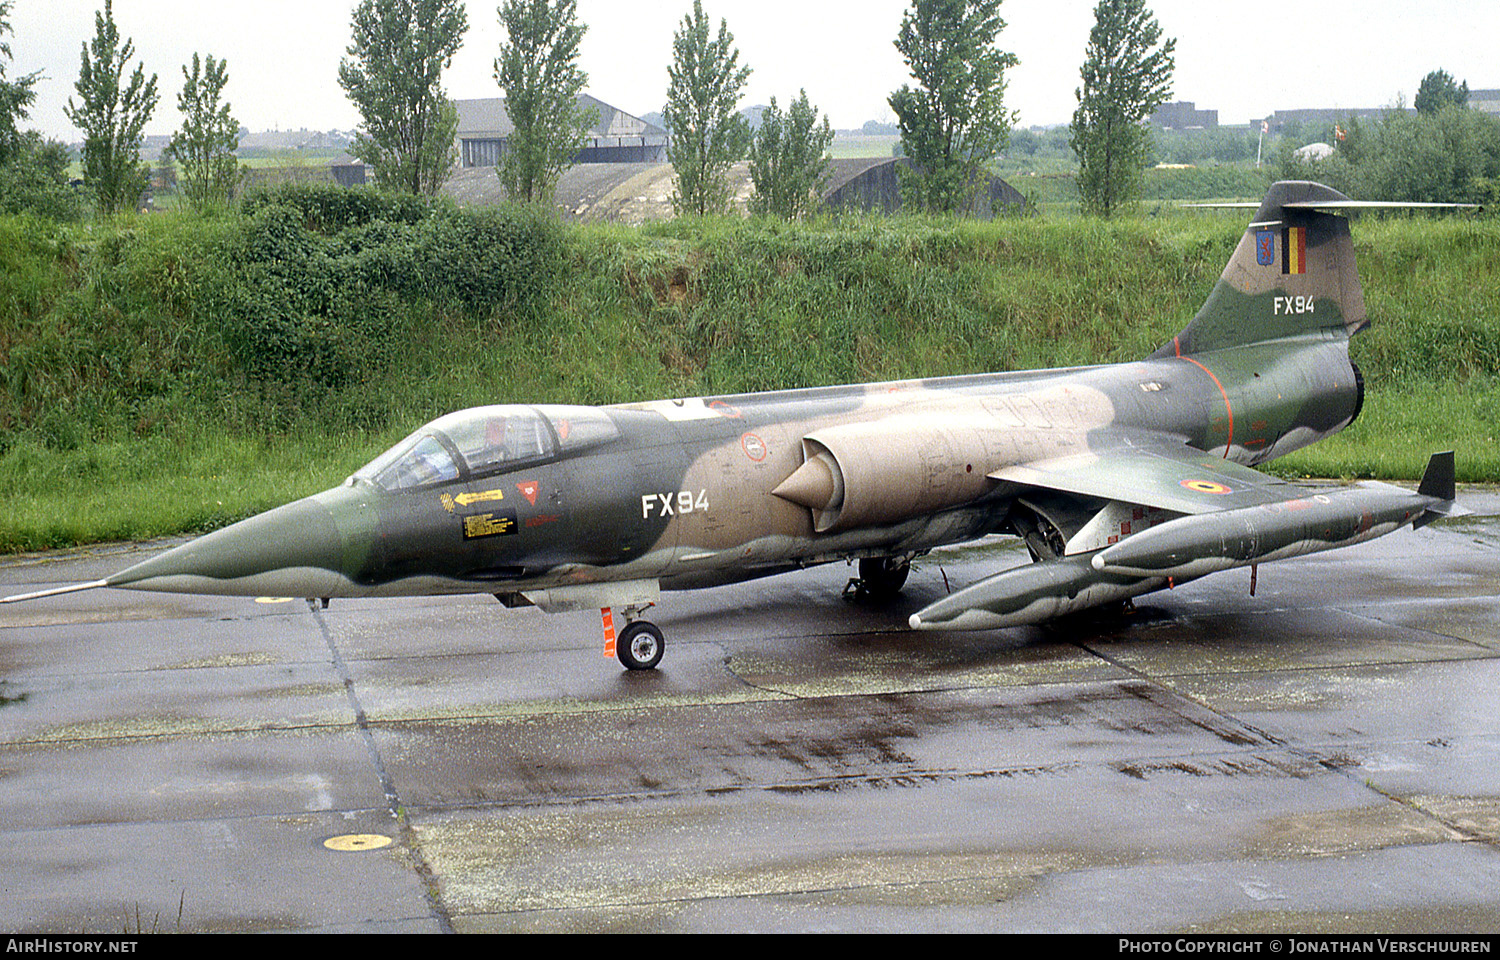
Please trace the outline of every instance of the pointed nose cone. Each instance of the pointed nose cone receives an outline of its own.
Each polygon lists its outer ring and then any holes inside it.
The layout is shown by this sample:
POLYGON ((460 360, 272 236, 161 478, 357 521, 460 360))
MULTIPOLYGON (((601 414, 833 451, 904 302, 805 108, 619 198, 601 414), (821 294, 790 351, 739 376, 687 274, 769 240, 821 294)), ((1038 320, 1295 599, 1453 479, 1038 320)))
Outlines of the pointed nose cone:
POLYGON ((807 460, 771 493, 776 496, 796 504, 816 510, 826 510, 834 506, 834 499, 841 494, 839 478, 821 456, 807 460))
POLYGON ((820 510, 826 506, 833 493, 832 477, 826 467, 818 461, 813 460, 805 463, 772 491, 774 495, 798 505, 820 510))
POLYGON ((105 585, 119 588, 185 593, 255 596, 264 595, 318 597, 346 595, 350 581, 344 572, 345 543, 332 513, 320 496, 306 498, 256 516, 188 542, 109 577, 105 585))

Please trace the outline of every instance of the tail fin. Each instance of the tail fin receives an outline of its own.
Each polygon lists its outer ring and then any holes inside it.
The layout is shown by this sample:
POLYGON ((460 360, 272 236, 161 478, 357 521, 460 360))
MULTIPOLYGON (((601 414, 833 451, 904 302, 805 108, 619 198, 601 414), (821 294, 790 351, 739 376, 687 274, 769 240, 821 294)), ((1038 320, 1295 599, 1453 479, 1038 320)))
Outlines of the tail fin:
POLYGON ((1333 189, 1305 181, 1283 181, 1272 185, 1203 307, 1183 331, 1153 354, 1153 358, 1188 355, 1292 337, 1319 334, 1348 338, 1368 324, 1347 220, 1328 211, 1361 206, 1333 189))
POLYGON ((1447 451, 1432 455, 1418 487, 1418 494, 1442 501, 1453 501, 1456 496, 1456 485, 1454 451, 1447 451))

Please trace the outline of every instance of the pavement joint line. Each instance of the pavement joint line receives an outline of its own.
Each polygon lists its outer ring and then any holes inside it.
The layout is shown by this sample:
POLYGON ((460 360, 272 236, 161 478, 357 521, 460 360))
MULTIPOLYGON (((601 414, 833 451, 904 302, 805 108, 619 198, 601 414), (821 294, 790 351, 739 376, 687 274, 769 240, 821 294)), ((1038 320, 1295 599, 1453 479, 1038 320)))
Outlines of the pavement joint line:
MULTIPOLYGON (((1388 801, 1403 807, 1457 835, 1464 842, 1491 843, 1485 837, 1459 827, 1433 812, 1422 808, 1409 800, 1382 789, 1368 777, 1357 779, 1348 766, 1336 763, 1335 758, 1315 749, 1295 746, 1284 740, 1259 729, 1194 698, 1165 686, 1153 677, 1116 660, 1083 644, 1078 644, 1082 649, 1138 677, 1152 689, 1163 690, 1171 696, 1196 704, 1203 709, 1251 734, 1262 738, 1269 744, 1286 750, 1289 754, 1319 766, 1360 785, 1388 801)), ((1161 704, 1164 708, 1171 709, 1184 719, 1199 726, 1204 725, 1166 704, 1161 704)), ((1384 623, 1376 618, 1362 618, 1384 623)), ((1493 653, 1491 648, 1480 647, 1493 653)))
MULTIPOLYGON (((1480 649, 1491 651, 1489 655, 1461 656, 1355 661, 1330 664, 1314 664, 1268 668, 1257 667, 1240 670, 1164 671, 1153 676, 1162 680, 1188 680, 1219 676, 1245 676, 1326 672, 1330 669, 1359 670, 1387 667, 1399 667, 1409 665, 1437 665, 1469 662, 1500 657, 1500 651, 1481 645, 1480 649)), ((1121 665, 1120 669, 1129 669, 1121 665)))
POLYGON ((364 742, 388 805, 387 812, 399 827, 402 843, 424 890, 424 894, 441 931, 453 934, 452 916, 442 900, 436 875, 417 843, 394 782, 374 740, 369 719, 357 693, 352 675, 323 614, 318 600, 309 598, 307 606, 330 651, 334 668, 342 683, 355 716, 355 724, 364 742))
MULTIPOLYGON (((790 696, 783 692, 775 690, 753 683, 740 674, 733 666, 734 659, 732 655, 719 644, 722 654, 720 661, 725 674, 734 680, 745 689, 758 691, 767 695, 790 696)), ((791 699, 800 699, 795 696, 791 699)))
POLYGON ((1340 765, 1329 762, 1323 762, 1323 766, 1333 772, 1346 778, 1387 801, 1414 813, 1418 816, 1436 824, 1453 833, 1459 838, 1456 842, 1467 843, 1477 843, 1495 846, 1496 841, 1472 830, 1466 829, 1453 822, 1434 811, 1427 809, 1408 798, 1394 793, 1381 787, 1369 775, 1357 780, 1352 771, 1355 767, 1340 765))
MULTIPOLYGON (((1441 631, 1425 625, 1411 626, 1391 622, 1372 613, 1361 612, 1361 609, 1336 608, 1352 616, 1389 627, 1419 631, 1424 634, 1457 642, 1484 652, 1487 656, 1481 656, 1447 659, 1482 659, 1500 656, 1500 652, 1494 647, 1467 637, 1441 631)), ((1412 661, 1413 662, 1446 662, 1441 660, 1412 661)))
MULTIPOLYGON (((1086 643, 1074 641, 1075 646, 1137 679, 1150 689, 1164 693, 1172 702, 1192 704, 1217 718, 1229 727, 1239 730, 1245 736, 1270 746, 1287 747, 1287 741, 1216 708, 1166 684, 1156 677, 1091 647, 1086 643)), ((1223 734, 1204 724, 1200 719, 1190 716, 1171 702, 1160 702, 1158 706, 1175 714, 1185 721, 1223 739, 1223 734)))

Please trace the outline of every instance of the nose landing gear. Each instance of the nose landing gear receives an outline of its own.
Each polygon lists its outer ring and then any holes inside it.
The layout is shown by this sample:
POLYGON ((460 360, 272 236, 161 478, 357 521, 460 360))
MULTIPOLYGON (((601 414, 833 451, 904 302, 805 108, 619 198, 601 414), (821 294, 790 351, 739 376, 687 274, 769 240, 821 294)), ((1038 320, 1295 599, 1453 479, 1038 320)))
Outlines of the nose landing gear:
POLYGON ((627 670, 637 671, 654 669, 662 659, 665 643, 661 630, 654 623, 635 618, 654 604, 621 608, 621 612, 628 621, 616 637, 613 622, 613 610, 607 607, 600 609, 604 631, 606 656, 614 655, 627 670))
POLYGON ((642 670, 655 669, 664 654, 664 637, 659 628, 648 621, 638 620, 630 622, 621 632, 616 642, 617 658, 629 670, 642 670))

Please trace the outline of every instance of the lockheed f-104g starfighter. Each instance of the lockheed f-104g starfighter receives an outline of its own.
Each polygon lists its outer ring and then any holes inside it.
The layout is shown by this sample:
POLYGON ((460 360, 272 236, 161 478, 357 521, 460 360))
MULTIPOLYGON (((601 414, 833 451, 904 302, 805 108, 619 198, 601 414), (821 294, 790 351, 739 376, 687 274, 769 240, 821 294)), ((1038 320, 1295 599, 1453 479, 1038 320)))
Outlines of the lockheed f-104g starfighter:
POLYGON ((487 593, 509 606, 601 610, 607 648, 629 669, 652 669, 663 655, 662 632, 643 616, 667 591, 725 584, 835 561, 857 561, 863 589, 879 596, 900 590, 912 561, 935 548, 999 533, 1021 537, 1035 562, 1000 572, 940 599, 909 617, 915 630, 991 629, 1031 623, 1162 589, 1209 573, 1352 544, 1455 512, 1453 455, 1435 455, 1416 492, 1377 483, 1337 490, 1304 489, 1252 468, 1342 430, 1360 414, 1365 385, 1349 354, 1349 338, 1368 323, 1346 213, 1363 206, 1320 184, 1284 181, 1271 187, 1204 305, 1184 330, 1148 357, 1123 364, 655 401, 604 407, 509 404, 462 410, 426 424, 336 487, 190 541, 99 581, 7 598, 6 602, 95 587, 237 595, 331 598, 487 593))

